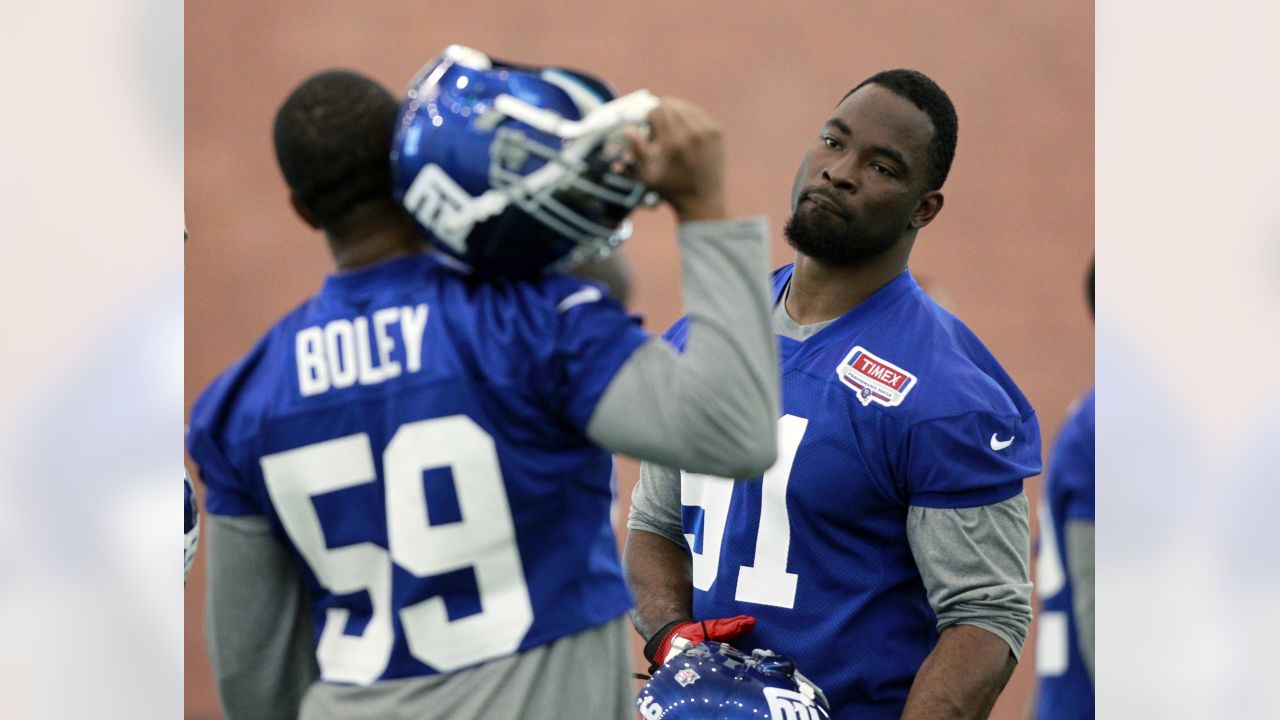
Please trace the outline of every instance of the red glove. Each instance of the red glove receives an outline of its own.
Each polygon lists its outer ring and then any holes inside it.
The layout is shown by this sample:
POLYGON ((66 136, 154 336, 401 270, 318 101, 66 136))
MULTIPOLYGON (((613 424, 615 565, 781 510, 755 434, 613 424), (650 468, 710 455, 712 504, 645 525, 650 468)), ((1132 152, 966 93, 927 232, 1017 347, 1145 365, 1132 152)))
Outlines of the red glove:
POLYGON ((736 617, 698 621, 679 619, 669 623, 651 637, 644 648, 644 655, 652 663, 651 672, 663 664, 669 657, 683 648, 676 648, 673 653, 672 644, 678 637, 688 642, 680 644, 689 647, 707 641, 728 642, 737 639, 750 632, 755 627, 756 619, 751 616, 741 615, 736 617))

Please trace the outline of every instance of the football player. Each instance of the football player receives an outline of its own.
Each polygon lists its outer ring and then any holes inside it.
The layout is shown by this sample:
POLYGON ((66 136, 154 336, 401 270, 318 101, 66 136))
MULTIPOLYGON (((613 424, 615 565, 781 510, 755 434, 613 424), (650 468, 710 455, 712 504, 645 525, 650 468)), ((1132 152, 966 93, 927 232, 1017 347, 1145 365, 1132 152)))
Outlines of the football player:
MULTIPOLYGON (((781 346, 782 411, 778 462, 754 482, 736 483, 709 473, 645 463, 633 499, 624 564, 637 599, 635 620, 652 662, 662 664, 675 638, 728 640, 745 650, 764 647, 792 656, 825 691, 837 720, 985 718, 1014 668, 1030 623, 1029 526, 1023 480, 1040 472, 1040 437, 1035 413, 1016 385, 974 334, 921 290, 906 265, 918 233, 938 215, 957 137, 956 110, 935 82, 913 70, 894 70, 873 75, 844 97, 813 140, 795 178, 786 236, 796 251, 795 262, 774 272, 772 322, 781 346), (832 645, 846 651, 832 662, 832 645)), ((688 318, 666 333, 676 347, 692 347, 688 318)))
POLYGON ((761 219, 728 219, 725 210, 722 143, 716 122, 690 103, 637 92, 619 98, 599 79, 565 69, 518 67, 456 45, 424 67, 401 107, 375 83, 351 72, 327 72, 302 83, 283 104, 274 123, 277 156, 299 216, 324 232, 338 268, 316 295, 275 325, 248 355, 219 377, 194 405, 188 445, 206 486, 210 647, 219 693, 228 718, 623 719, 633 712, 626 614, 633 602, 623 580, 610 521, 613 451, 717 474, 751 476, 774 462, 777 401, 776 347, 768 326, 768 239, 761 219), (631 209, 657 196, 678 218, 690 343, 684 355, 649 334, 596 284, 555 272, 606 253, 628 235, 631 209))
MULTIPOLYGON (((1094 665, 1095 390, 1091 390, 1077 401, 1054 444, 1039 510, 1040 526, 1036 589, 1041 601, 1036 647, 1037 691, 1034 717, 1040 720, 1090 720, 1095 716, 1094 665)), ((1094 301, 1094 271, 1091 265, 1087 279, 1086 292, 1091 315, 1094 301)))

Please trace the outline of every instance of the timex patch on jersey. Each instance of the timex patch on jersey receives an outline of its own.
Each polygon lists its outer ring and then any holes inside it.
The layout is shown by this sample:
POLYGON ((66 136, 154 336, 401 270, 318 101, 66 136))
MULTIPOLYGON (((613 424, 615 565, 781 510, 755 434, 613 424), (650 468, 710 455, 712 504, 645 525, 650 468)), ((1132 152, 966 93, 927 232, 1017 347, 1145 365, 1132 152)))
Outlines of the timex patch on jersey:
POLYGON ((836 373, 841 382, 858 394, 858 398, 865 407, 873 401, 886 407, 891 407, 899 405, 917 382, 917 378, 905 370, 869 352, 861 346, 855 346, 837 367, 836 373))

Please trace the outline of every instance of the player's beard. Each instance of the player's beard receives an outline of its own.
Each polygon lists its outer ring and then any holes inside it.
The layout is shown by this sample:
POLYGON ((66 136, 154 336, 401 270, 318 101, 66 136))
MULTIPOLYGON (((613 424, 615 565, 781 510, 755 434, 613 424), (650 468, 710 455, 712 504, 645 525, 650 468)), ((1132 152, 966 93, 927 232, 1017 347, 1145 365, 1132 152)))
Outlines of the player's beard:
POLYGON ((855 219, 841 217, 810 204, 800 206, 787 221, 784 227, 784 233, 788 242, 795 250, 825 265, 845 267, 858 265, 885 252, 896 244, 902 235, 902 231, 889 228, 879 232, 870 232, 855 219))

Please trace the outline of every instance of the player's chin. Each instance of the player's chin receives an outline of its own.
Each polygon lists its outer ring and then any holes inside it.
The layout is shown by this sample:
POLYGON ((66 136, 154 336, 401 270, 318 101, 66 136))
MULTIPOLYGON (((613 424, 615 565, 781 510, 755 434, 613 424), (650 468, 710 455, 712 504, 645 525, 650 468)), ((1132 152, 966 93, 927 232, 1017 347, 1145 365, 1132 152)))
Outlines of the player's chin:
POLYGON ((805 247, 825 247, 844 243, 841 239, 849 237, 853 232, 848 220, 822 209, 815 209, 813 205, 806 203, 789 219, 784 230, 792 245, 804 252, 805 247))

